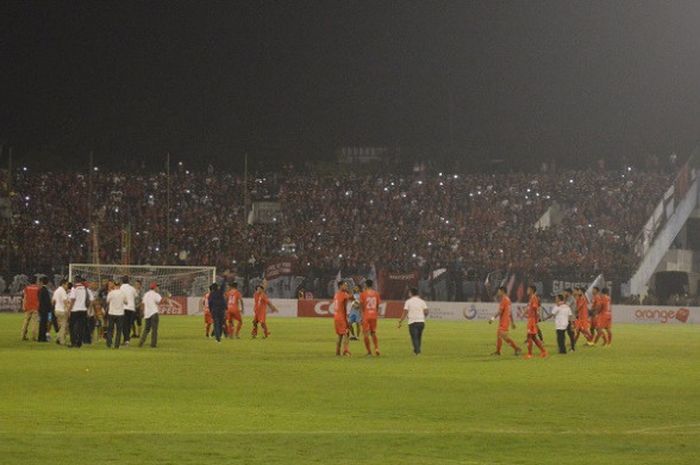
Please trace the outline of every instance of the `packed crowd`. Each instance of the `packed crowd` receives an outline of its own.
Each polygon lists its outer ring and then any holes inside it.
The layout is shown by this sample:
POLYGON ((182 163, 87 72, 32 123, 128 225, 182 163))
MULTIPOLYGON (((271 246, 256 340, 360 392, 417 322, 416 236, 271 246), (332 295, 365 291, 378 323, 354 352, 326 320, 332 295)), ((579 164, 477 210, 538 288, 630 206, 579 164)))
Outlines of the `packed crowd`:
POLYGON ((194 173, 181 167, 171 173, 168 204, 168 177, 163 173, 119 173, 100 170, 58 173, 18 169, 13 180, 12 209, 13 223, 3 222, 1 234, 11 227, 11 264, 18 270, 63 271, 67 263, 88 261, 97 237, 100 263, 121 263, 124 231, 130 230, 132 264, 214 265, 223 270, 256 270, 269 259, 284 253, 296 254, 302 267, 317 269, 357 269, 371 265, 397 270, 432 269, 457 264, 482 278, 494 270, 516 270, 535 276, 567 275, 572 279, 604 270, 610 279, 627 280, 637 261, 632 245, 652 210, 673 179, 673 174, 632 169, 605 171, 593 169, 552 173, 460 174, 418 172, 404 175, 351 173, 330 175, 289 173, 248 178, 249 200, 278 199, 281 208, 270 224, 246 224, 242 174, 212 169, 194 173), (541 215, 556 202, 565 216, 562 223, 543 230, 534 228, 541 215))

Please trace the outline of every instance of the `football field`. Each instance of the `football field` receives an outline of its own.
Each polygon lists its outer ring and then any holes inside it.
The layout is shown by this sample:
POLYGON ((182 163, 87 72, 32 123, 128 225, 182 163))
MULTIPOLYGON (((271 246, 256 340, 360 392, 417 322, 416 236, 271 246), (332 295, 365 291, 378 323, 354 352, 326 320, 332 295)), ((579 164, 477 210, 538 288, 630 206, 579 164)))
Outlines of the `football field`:
MULTIPOLYGON (((366 359, 362 342, 351 343, 352 358, 335 357, 332 319, 270 319, 271 338, 250 340, 250 317, 246 318, 242 340, 206 340, 201 317, 161 317, 160 347, 108 350, 101 344, 74 350, 50 344, 19 342, 21 315, 1 314, 0 319, 0 463, 5 464, 479 464, 692 464, 700 458, 700 328, 688 325, 616 325, 612 348, 582 347, 573 354, 555 355, 553 324, 542 325, 550 358, 527 360, 514 357, 509 347, 500 358, 489 356, 495 345, 495 327, 483 322, 427 321, 422 356, 412 355, 407 328, 397 329, 395 320, 380 320, 378 332, 383 356, 366 359)), ((525 337, 522 323, 514 333, 519 344, 525 337)))

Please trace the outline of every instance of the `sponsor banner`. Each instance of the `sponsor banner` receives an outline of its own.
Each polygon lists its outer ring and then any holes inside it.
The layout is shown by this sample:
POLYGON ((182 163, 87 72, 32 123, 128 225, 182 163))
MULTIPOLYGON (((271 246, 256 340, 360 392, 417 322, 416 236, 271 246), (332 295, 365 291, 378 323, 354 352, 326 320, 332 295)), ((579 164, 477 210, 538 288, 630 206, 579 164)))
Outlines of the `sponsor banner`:
POLYGON ((162 301, 159 305, 159 313, 162 315, 187 315, 188 308, 187 303, 188 298, 184 297, 171 297, 166 301, 162 301))
POLYGON ((20 312, 22 309, 22 295, 0 295, 0 312, 20 312))
MULTIPOLYGON (((302 317, 332 317, 335 313, 335 309, 332 300, 313 300, 307 299, 296 301, 297 305, 297 316, 302 317)), ((379 318, 399 318, 403 310, 403 301, 382 301, 378 309, 379 318)))
POLYGON ((696 307, 653 306, 625 306, 621 305, 612 307, 613 322, 627 323, 658 324, 700 324, 700 308, 696 307))

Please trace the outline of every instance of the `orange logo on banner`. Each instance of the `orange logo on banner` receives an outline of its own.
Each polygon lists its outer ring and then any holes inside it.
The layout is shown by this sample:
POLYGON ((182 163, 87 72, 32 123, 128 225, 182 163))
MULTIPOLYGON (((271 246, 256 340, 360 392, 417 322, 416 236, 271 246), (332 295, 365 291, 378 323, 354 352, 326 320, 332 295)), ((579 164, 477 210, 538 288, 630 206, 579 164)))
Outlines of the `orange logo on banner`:
POLYGON ((676 319, 684 323, 686 323, 689 317, 690 312, 688 308, 680 308, 676 313, 676 319))
POLYGON ((654 309, 639 309, 635 311, 635 319, 637 320, 656 321, 662 323, 667 323, 671 320, 675 319, 683 323, 686 323, 689 317, 690 310, 686 308, 681 308, 675 311, 674 310, 654 309))

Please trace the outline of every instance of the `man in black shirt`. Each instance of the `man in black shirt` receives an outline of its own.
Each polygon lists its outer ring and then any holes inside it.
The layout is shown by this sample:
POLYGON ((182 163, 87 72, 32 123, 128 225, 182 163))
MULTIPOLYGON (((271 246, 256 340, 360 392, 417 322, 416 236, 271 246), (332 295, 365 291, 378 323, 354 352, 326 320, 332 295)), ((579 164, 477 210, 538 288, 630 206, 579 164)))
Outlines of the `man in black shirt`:
POLYGON ((42 286, 39 292, 39 327, 38 342, 48 342, 47 335, 48 331, 49 315, 51 313, 52 309, 51 295, 47 287, 48 282, 48 278, 45 276, 40 279, 42 286))

